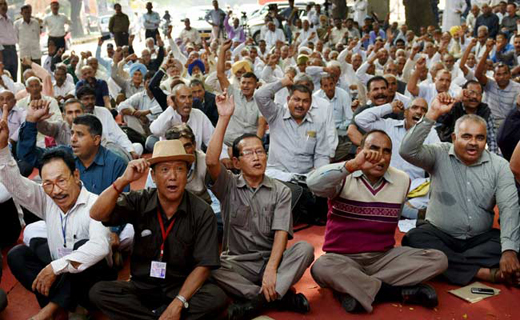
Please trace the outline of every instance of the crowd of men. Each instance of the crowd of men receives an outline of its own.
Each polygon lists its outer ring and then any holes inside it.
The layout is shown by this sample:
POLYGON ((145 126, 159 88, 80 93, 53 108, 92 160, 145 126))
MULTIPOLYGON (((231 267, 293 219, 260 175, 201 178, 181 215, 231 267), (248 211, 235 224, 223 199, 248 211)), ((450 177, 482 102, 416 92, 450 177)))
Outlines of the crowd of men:
MULTIPOLYGON (((172 27, 159 31, 161 17, 148 2, 141 20, 145 35, 145 48, 137 53, 128 17, 118 3, 108 25, 115 43, 102 36, 94 50, 79 52, 65 43, 66 25, 71 23, 53 0, 50 14, 42 20, 32 17, 31 5, 22 5, 19 19, 13 22, 7 15, 8 2, 0 0, 0 231, 0 245, 10 248, 6 261, 16 279, 36 296, 41 309, 32 319, 54 319, 73 313, 98 310, 112 319, 250 319, 268 309, 308 313, 313 305, 293 288, 308 268, 319 287, 330 289, 346 312, 372 312, 374 304, 393 301, 433 308, 439 304, 436 290, 424 282, 436 277, 457 285, 466 285, 475 280, 520 286, 520 205, 520 31, 520 10, 513 1, 475 1, 466 17, 464 1, 448 1, 441 29, 424 25, 417 34, 404 24, 366 16, 367 1, 356 1, 354 18, 332 19, 321 11, 321 4, 308 5, 306 19, 292 0, 284 11, 271 5, 258 44, 248 37, 238 18, 220 8, 217 0, 205 20, 213 27, 211 39, 203 39, 187 18, 178 38, 172 37, 172 27), (321 257, 314 257, 315 248, 305 240, 288 245, 294 234, 293 225, 326 225, 321 257), (400 218, 418 219, 397 247, 394 235, 400 218), (130 281, 115 280, 126 258, 130 260, 130 281), (49 33, 47 56, 43 56, 38 41, 43 28, 49 33), (495 211, 500 215, 499 228, 493 228, 495 211), (146 189, 134 187, 146 179, 146 189), (15 245, 23 232, 23 243, 15 245)), ((0 308, 7 305, 5 292, 0 291, 0 308)))

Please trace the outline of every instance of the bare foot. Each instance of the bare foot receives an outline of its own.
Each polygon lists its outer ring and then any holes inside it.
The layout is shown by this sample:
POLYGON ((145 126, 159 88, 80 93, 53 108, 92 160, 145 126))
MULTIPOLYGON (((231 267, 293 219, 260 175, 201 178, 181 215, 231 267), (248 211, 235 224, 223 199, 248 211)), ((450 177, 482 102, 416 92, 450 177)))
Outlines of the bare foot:
POLYGON ((480 280, 481 280, 494 283, 499 283, 503 282, 503 278, 500 269, 480 268, 475 277, 480 280))
POLYGON ((45 307, 40 310, 37 314, 30 318, 30 320, 53 320, 60 313, 65 311, 58 305, 52 302, 49 302, 45 307))

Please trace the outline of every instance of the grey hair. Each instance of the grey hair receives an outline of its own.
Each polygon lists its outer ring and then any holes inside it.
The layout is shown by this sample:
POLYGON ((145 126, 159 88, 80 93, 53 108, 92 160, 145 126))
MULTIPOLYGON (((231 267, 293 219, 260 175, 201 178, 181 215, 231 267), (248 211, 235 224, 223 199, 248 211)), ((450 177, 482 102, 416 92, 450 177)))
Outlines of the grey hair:
POLYGON ((487 33, 485 34, 489 33, 489 30, 487 26, 485 25, 481 25, 477 30, 477 32, 483 30, 487 33))
POLYGON ((473 121, 471 122, 477 123, 483 126, 486 130, 486 136, 487 134, 487 123, 485 119, 475 114, 466 114, 456 120, 454 131, 456 135, 458 135, 460 126, 464 121, 473 121))
POLYGON ((306 74, 298 74, 294 79, 294 84, 298 84, 302 82, 309 82, 312 86, 313 88, 311 88, 313 91, 314 87, 314 83, 311 77, 306 74))

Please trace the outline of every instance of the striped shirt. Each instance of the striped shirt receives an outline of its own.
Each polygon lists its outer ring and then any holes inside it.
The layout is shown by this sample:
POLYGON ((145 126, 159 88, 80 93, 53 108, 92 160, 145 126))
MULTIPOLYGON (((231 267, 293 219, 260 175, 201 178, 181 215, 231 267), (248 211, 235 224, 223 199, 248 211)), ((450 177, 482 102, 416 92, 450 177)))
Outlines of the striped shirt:
POLYGON ((500 88, 497 83, 494 79, 488 78, 487 83, 484 89, 485 94, 486 94, 484 103, 487 103, 495 119, 495 126, 497 129, 512 109, 514 108, 516 96, 520 93, 520 84, 510 80, 508 85, 503 89, 500 88))

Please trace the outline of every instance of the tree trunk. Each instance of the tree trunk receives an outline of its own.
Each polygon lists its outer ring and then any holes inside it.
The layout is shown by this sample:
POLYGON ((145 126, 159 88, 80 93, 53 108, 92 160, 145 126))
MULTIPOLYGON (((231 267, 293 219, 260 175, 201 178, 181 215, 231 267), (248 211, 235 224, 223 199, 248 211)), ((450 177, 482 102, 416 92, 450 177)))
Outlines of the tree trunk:
POLYGON ((85 32, 82 24, 80 15, 83 1, 81 0, 69 0, 69 1, 71 5, 71 10, 70 19, 72 23, 71 30, 72 37, 76 38, 84 36, 85 32))
POLYGON ((331 14, 334 19, 338 18, 341 19, 346 19, 347 15, 347 11, 346 0, 332 0, 332 5, 330 9, 328 10, 331 10, 331 14))
POLYGON ((437 26, 432 9, 431 0, 403 0, 405 7, 406 22, 409 29, 413 30, 417 34, 419 34, 420 27, 424 26, 425 27, 432 25, 437 26))

